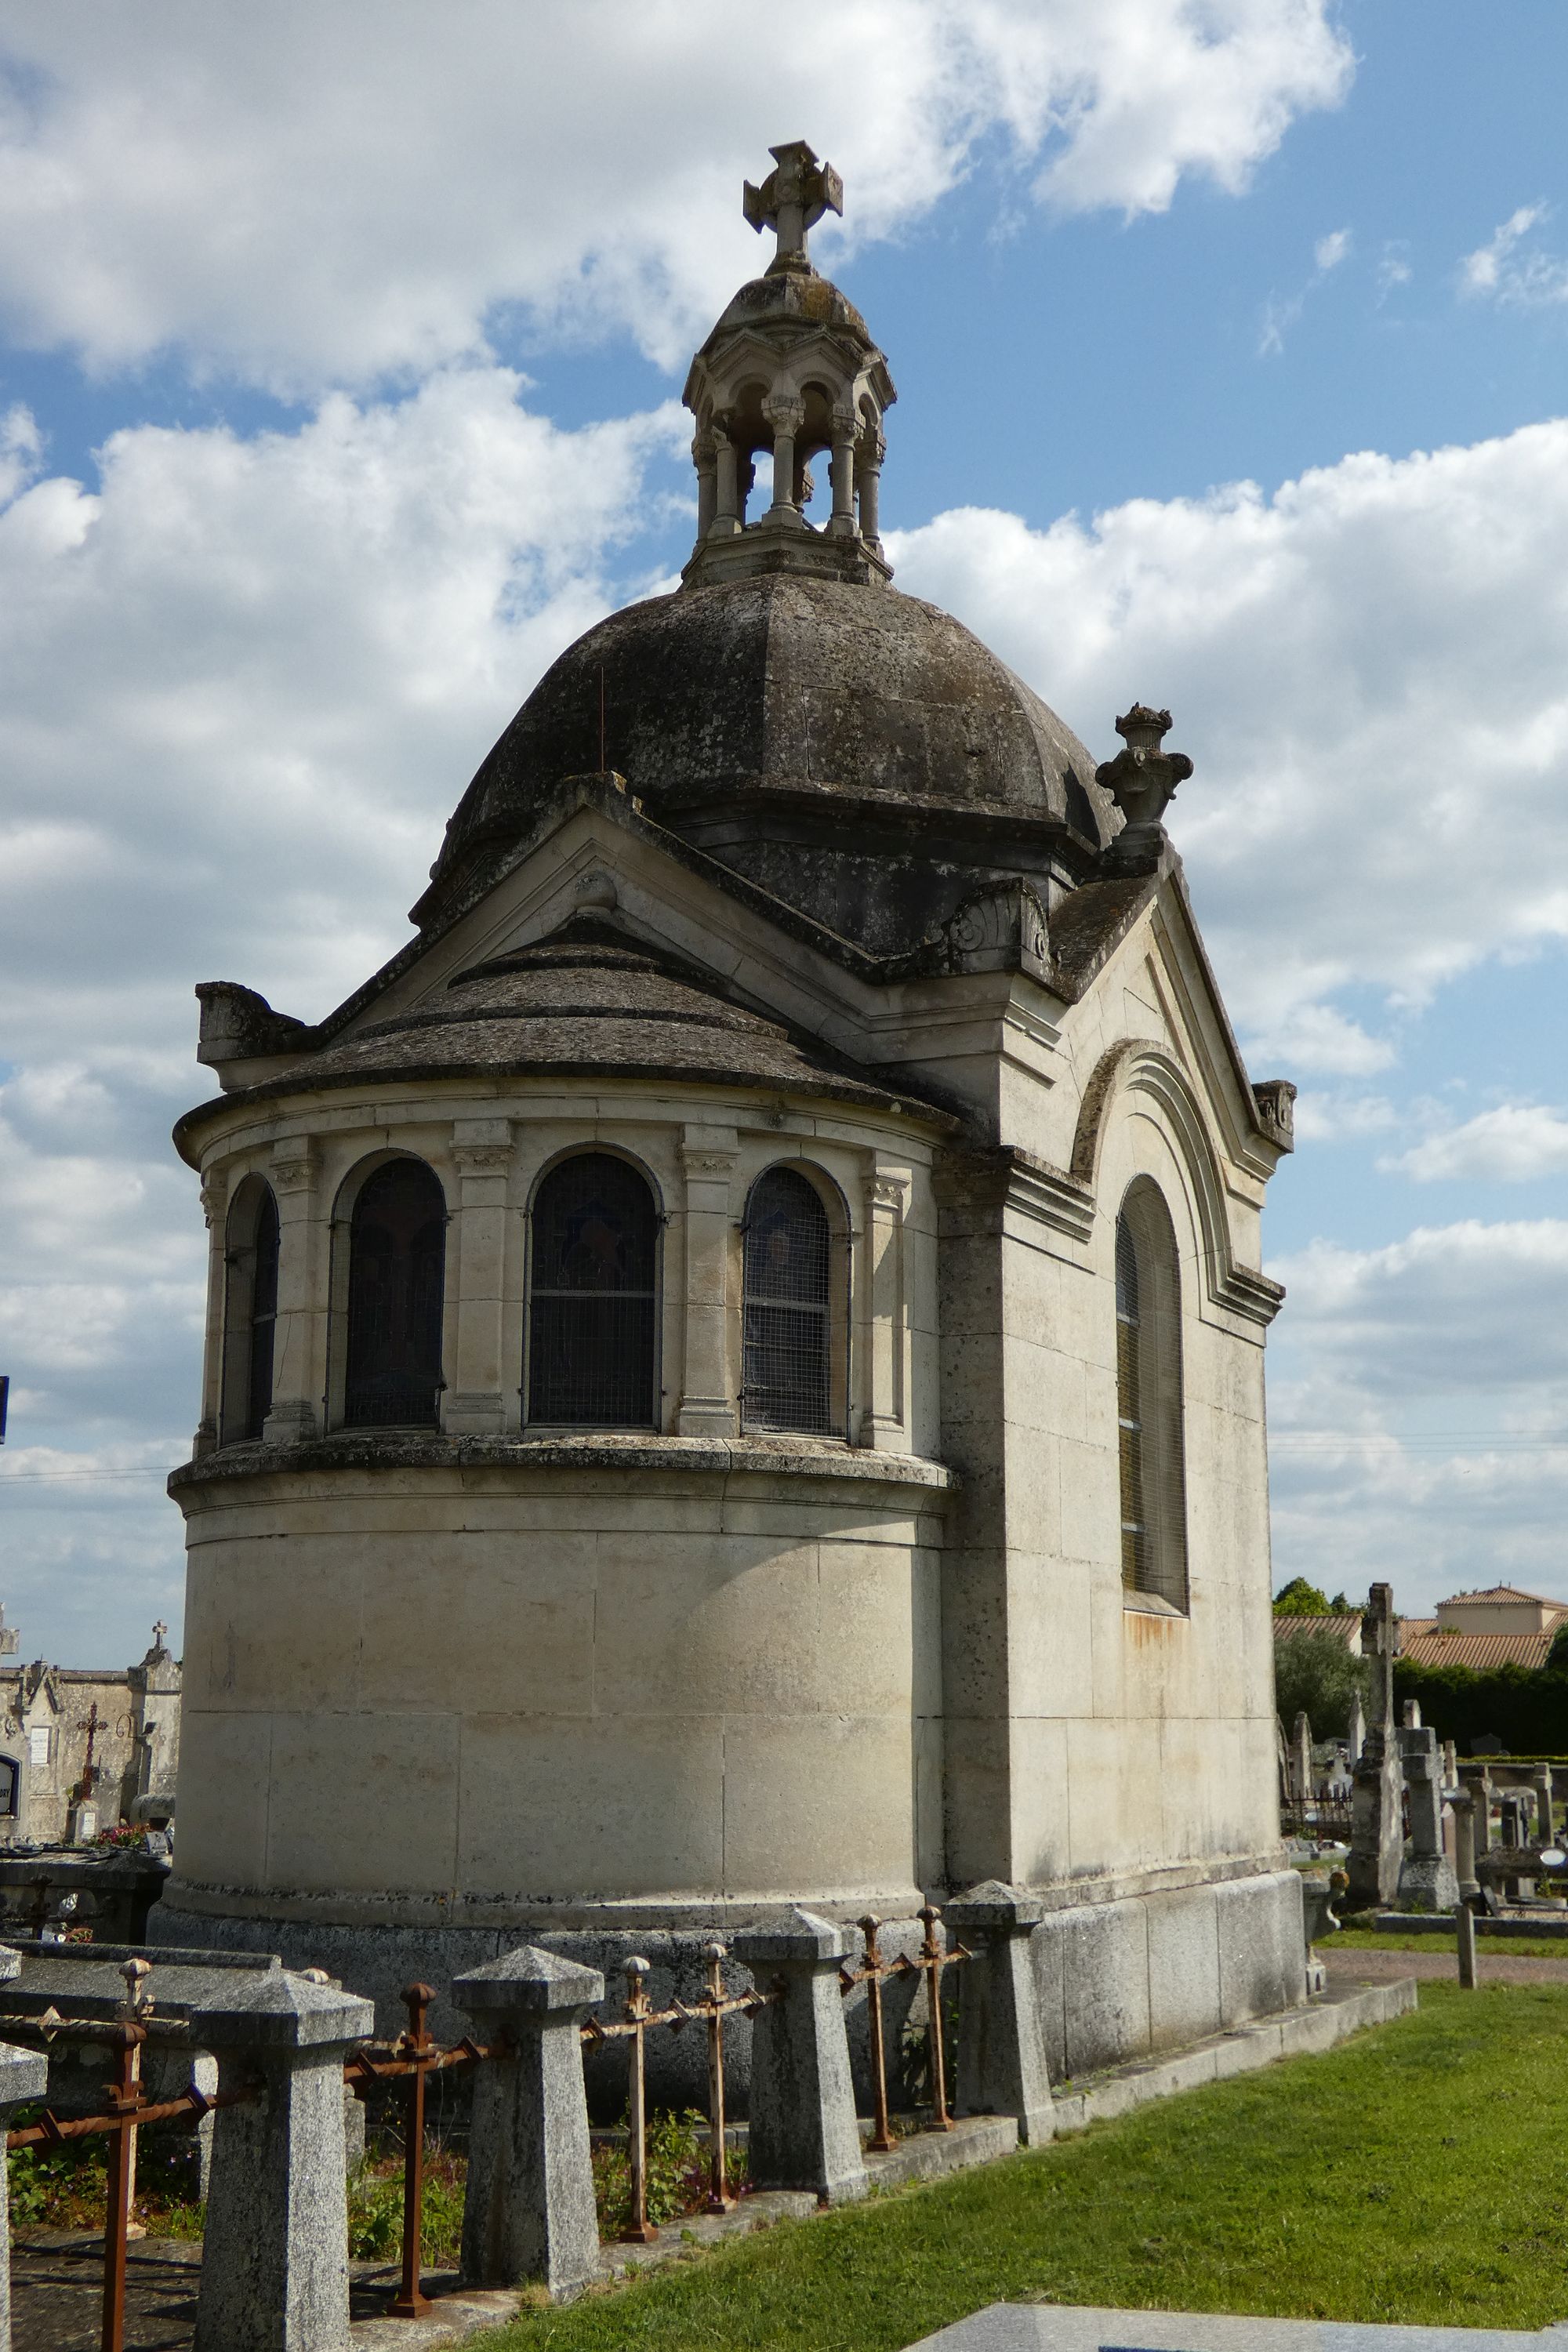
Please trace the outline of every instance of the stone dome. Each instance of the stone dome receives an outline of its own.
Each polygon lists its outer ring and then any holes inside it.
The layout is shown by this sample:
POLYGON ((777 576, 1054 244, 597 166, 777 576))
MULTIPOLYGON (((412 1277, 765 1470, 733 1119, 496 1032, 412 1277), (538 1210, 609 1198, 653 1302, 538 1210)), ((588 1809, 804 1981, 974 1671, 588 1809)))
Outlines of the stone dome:
POLYGON ((1095 782, 1095 759, 1049 709, 964 626, 938 608, 879 584, 865 586, 781 570, 653 597, 612 614, 569 647, 547 672, 479 769, 451 819, 433 876, 435 902, 526 830, 537 794, 563 776, 614 767, 660 820, 679 826, 681 811, 786 793, 878 804, 885 811, 1054 821, 1091 855, 1107 845, 1120 824, 1109 797, 1095 782), (605 755, 599 747, 602 680, 605 755))

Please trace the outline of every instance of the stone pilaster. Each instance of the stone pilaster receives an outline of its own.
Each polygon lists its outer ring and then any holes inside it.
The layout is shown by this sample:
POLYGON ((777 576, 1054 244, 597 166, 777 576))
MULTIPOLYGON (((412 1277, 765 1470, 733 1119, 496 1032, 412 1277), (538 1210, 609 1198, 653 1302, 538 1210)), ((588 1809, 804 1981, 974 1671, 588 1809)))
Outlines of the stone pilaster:
MULTIPOLYGON (((445 1398, 444 1428, 454 1434, 500 1434, 509 1424, 509 1387, 503 1358, 508 1199, 513 1159, 510 1121, 500 1118, 455 1122, 454 1156, 459 1178, 457 1265, 458 1291, 454 1360, 445 1398)), ((518 1370, 509 1384, 514 1397, 521 1373, 518 1370)))
POLYGON ((868 1409, 861 1431, 862 1443, 881 1450, 908 1451, 909 1325, 904 1226, 911 1180, 909 1171, 877 1160, 866 1181, 866 1308, 864 1322, 868 1382, 868 1409))
POLYGON ((731 1185, 739 1139, 734 1128, 689 1126, 685 1127, 679 1150, 685 1178, 682 1386, 676 1423, 678 1435, 727 1437, 737 1434, 737 1375, 731 1361, 730 1288, 733 1216, 731 1185))
POLYGON ((205 1172, 201 1186, 201 1201, 208 1234, 206 1311, 201 1419, 193 1442, 193 1456, 199 1458, 214 1450, 219 1443, 224 1360, 224 1332, 226 1292, 226 1223, 229 1181, 227 1168, 216 1167, 205 1172))
POLYGON ((269 1445, 296 1443, 317 1435, 321 1428, 325 1370, 325 1286, 320 1265, 322 1237, 317 1194, 320 1153, 311 1139, 294 1139, 275 1145, 268 1175, 277 1202, 279 1223, 279 1279, 271 1407, 262 1433, 269 1445))

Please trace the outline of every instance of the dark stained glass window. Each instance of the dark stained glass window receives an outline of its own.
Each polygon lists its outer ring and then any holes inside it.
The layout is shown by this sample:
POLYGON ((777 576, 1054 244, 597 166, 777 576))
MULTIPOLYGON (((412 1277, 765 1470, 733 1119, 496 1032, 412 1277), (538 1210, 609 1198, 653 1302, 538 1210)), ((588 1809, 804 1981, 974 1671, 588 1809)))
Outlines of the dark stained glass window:
POLYGON ((265 1193, 256 1223, 254 1273, 249 1325, 247 1437, 258 1439, 271 1405, 274 1369, 274 1346, 279 1284, 279 1225, 275 1199, 269 1189, 265 1193))
POLYGON ((558 1163, 539 1186, 532 1212, 528 1371, 528 1421, 547 1425, 615 1428, 656 1426, 655 1328, 658 1217, 650 1187, 634 1167, 609 1153, 584 1152, 558 1163))
POLYGON ((279 1284, 279 1227, 276 1201, 268 1185, 250 1178, 237 1195, 229 1213, 226 1251, 226 1275, 223 1368, 222 1437, 225 1444, 259 1439, 271 1407, 274 1376, 274 1345, 279 1284))
POLYGON ((1184 1612, 1187 1605, 1180 1275, 1174 1233, 1167 1206, 1152 1180, 1141 1177, 1130 1188, 1117 1220, 1115 1260, 1117 1406, 1119 1431, 1121 1570, 1124 1586, 1131 1593, 1152 1596, 1184 1612))
POLYGON ((1121 1561, 1123 1584, 1131 1591, 1149 1587, 1149 1538, 1144 1502, 1145 1453, 1142 1420, 1144 1385, 1141 1362, 1142 1317, 1137 1246, 1125 1213, 1116 1223, 1117 1388, 1121 1519, 1121 1561))
POLYGON ((793 1170, 775 1168, 764 1173, 752 1189, 745 1224, 743 1324, 743 1420, 750 1428, 811 1433, 832 1433, 831 1247, 827 1213, 813 1184, 793 1170))
POLYGON ((368 1178, 355 1200, 351 1227, 344 1422, 349 1426, 430 1426, 437 1424, 440 1385, 447 1207, 439 1181, 425 1162, 405 1158, 387 1161, 368 1178))

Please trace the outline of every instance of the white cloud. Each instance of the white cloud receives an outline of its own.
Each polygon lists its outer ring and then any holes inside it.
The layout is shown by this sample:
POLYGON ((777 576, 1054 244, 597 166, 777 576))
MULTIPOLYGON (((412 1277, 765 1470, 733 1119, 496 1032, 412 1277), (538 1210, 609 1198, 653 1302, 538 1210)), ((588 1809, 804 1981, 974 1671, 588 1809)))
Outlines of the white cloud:
POLYGON ((1084 522, 1071 515, 1041 530, 1005 512, 954 510, 892 541, 900 586, 956 611, 1092 743, 1111 750, 1111 717, 1137 698, 1175 711, 1172 742, 1197 762, 1171 814, 1237 1023, 1267 1037, 1269 1058, 1296 1034, 1304 1067, 1366 1071, 1388 1060, 1387 1045, 1319 1011, 1352 984, 1418 999, 1484 957, 1568 936, 1568 698, 1561 651, 1568 631, 1568 422, 1557 419, 1478 445, 1396 458, 1363 452, 1287 483, 1270 497, 1246 482, 1174 501, 1133 500, 1084 522))
POLYGON ((1298 1095, 1295 1106, 1295 1133, 1299 1144, 1355 1139, 1384 1131, 1396 1124, 1399 1115, 1387 1097, 1304 1090, 1298 1095))
POLYGON ((1305 1003, 1292 1007, 1282 1018, 1249 1034, 1246 1042, 1249 1061, 1260 1070, 1265 1063, 1315 1074, 1365 1076, 1391 1066, 1396 1056, 1388 1040, 1372 1036, 1358 1024, 1328 1004, 1305 1003))
POLYGON ((1568 1172, 1568 1117, 1543 1106, 1505 1105, 1481 1113, 1458 1127, 1430 1135, 1411 1150, 1384 1164, 1421 1181, 1458 1179, 1500 1181, 1528 1181, 1568 1172))
POLYGON ((1518 257, 1520 243, 1550 216, 1551 207, 1542 202, 1520 207, 1498 227, 1489 243, 1462 258, 1459 269, 1460 291, 1468 297, 1490 297, 1519 307, 1543 306, 1568 299, 1568 265, 1541 252, 1518 257))
POLYGON ((760 176, 769 142, 805 133, 847 174, 853 236, 883 236, 921 216, 964 172, 980 140, 1000 127, 1044 201, 1066 209, 1163 210, 1188 173, 1237 190, 1300 112, 1339 102, 1354 62, 1325 0, 799 0, 787 30, 711 0, 651 7, 623 0, 379 1, 370 38, 363 11, 286 0, 255 10, 163 0, 154 13, 58 0, 47 10, 11 14, 0 47, 0 205, 12 228, 0 249, 0 303, 25 341, 77 349, 96 368, 121 367, 171 346, 206 365, 292 390, 428 369, 478 354, 497 306, 629 328, 661 363, 676 364, 759 254, 737 208, 741 176, 760 176))
MULTIPOLYGON (((672 407, 568 434, 527 412, 513 374, 480 366, 439 372, 402 403, 360 405, 336 394, 296 434, 130 430, 111 437, 96 490, 56 477, 33 482, 0 513, 0 966, 9 1074, 0 1090, 0 1364, 17 1380, 7 1449, 7 1600, 53 1623, 80 1580, 138 1655, 151 1618, 177 1601, 178 1518, 142 1464, 180 1459, 196 1419, 205 1247, 194 1180, 173 1157, 170 1121, 211 1085, 194 1062, 196 980, 235 976, 308 1015, 327 1009, 407 935, 402 922, 467 777, 550 658, 611 604, 656 553, 637 533, 686 482, 666 461, 685 439, 672 407), (80 1483, 24 1465, 41 1444, 89 1475, 80 1483)), ((80 1638, 102 1653, 89 1612, 80 1638)))
POLYGON ((1407 257, 1408 245, 1405 240, 1389 240, 1384 243, 1375 268, 1375 280, 1380 305, 1396 289, 1412 282, 1413 271, 1407 257))
POLYGON ((1561 1533, 1568 1496, 1568 1222, 1542 1221, 1424 1228, 1388 1246, 1357 1252, 1322 1241, 1269 1267, 1288 1286, 1288 1303, 1271 1348, 1270 1406, 1276 1580, 1303 1571, 1354 1592, 1376 1577, 1392 1577, 1401 1608, 1417 1611, 1451 1591, 1503 1576, 1568 1594, 1561 1533))
POLYGON ((1288 299, 1272 293, 1265 305, 1258 348, 1261 356, 1278 355, 1283 352, 1286 334, 1300 319, 1309 298, 1349 256, 1352 243, 1352 230, 1345 228, 1320 236, 1313 247, 1314 271, 1297 294, 1288 299))

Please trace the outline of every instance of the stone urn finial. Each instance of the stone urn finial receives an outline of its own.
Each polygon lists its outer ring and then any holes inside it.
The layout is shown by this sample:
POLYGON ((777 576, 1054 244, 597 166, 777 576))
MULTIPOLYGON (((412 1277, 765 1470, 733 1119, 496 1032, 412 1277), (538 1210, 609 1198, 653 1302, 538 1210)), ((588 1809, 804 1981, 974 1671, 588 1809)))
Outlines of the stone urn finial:
POLYGON ((1116 730, 1123 739, 1124 750, 1096 770, 1096 782, 1110 793, 1125 819, 1124 826, 1107 854, 1109 863, 1122 870, 1144 870, 1157 860, 1163 839, 1163 817, 1178 784, 1193 773, 1193 761, 1184 754, 1162 751, 1163 739, 1172 725, 1172 713, 1138 703, 1115 721, 1116 730))

